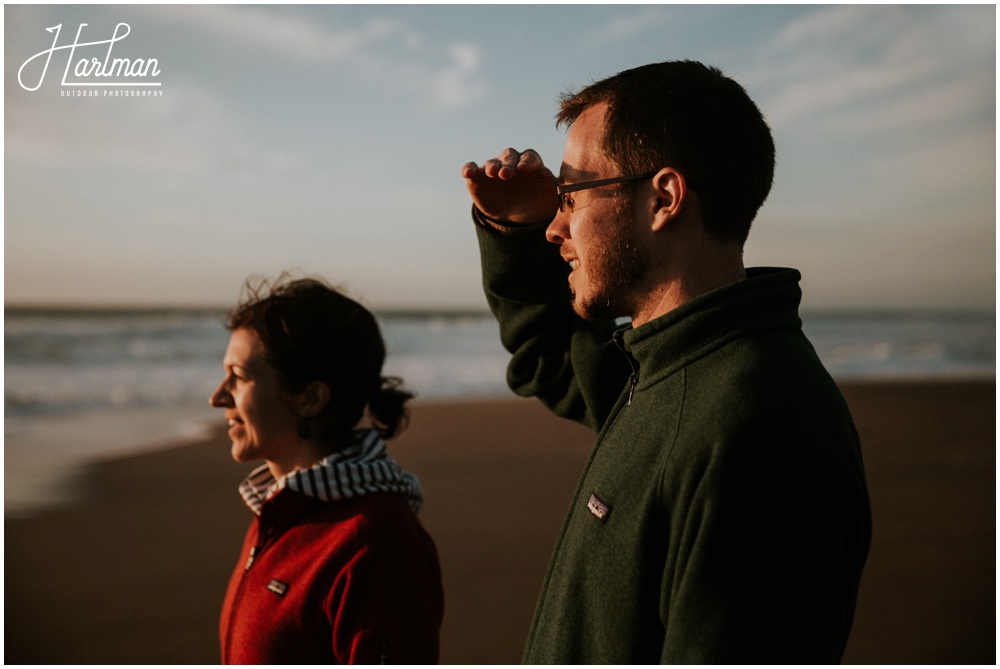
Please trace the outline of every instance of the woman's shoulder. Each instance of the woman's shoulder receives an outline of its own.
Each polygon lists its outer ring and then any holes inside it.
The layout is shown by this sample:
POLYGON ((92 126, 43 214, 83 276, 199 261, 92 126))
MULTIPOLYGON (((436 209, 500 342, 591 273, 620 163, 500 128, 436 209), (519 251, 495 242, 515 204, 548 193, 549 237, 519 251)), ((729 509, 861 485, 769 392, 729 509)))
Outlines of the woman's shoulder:
POLYGON ((316 503, 306 522, 325 526, 334 531, 345 541, 355 541, 367 544, 376 543, 389 543, 396 544, 409 540, 424 541, 427 535, 417 515, 402 495, 389 492, 374 492, 349 499, 316 503))

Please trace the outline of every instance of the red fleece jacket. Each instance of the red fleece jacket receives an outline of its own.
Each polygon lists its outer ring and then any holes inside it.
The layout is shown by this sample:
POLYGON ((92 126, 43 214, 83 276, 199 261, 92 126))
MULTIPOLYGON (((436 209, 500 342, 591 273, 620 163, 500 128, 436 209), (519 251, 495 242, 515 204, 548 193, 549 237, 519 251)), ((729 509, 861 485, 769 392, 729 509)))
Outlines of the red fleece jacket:
POLYGON ((220 621, 222 662, 236 664, 412 663, 429 664, 438 662, 438 635, 443 613, 443 596, 438 558, 432 541, 403 497, 392 493, 375 493, 333 503, 320 501, 290 490, 282 490, 267 502, 249 528, 240 557, 228 587, 220 621))

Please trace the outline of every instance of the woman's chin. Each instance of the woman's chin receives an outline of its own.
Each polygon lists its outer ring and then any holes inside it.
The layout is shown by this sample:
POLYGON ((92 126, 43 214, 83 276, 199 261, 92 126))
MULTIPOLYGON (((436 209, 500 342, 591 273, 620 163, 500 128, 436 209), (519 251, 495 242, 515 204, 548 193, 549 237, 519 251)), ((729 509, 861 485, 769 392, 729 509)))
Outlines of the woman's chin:
POLYGON ((244 445, 237 441, 233 441, 231 448, 231 455, 233 460, 240 463, 249 463, 259 458, 257 457, 248 449, 244 445))

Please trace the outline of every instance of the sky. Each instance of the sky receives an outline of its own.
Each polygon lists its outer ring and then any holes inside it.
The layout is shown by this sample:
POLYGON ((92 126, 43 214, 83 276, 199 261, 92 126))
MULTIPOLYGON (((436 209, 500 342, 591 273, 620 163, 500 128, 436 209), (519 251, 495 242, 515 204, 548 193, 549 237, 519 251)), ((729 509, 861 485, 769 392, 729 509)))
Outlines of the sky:
POLYGON ((461 165, 494 157, 506 147, 533 148, 558 172, 566 133, 554 123, 557 96, 626 69, 656 61, 692 59, 715 65, 742 84, 764 113, 775 137, 778 159, 774 186, 751 231, 745 254, 746 265, 792 266, 803 272, 804 309, 996 309, 996 9, 994 5, 559 5, 244 5, 6 5, 4 9, 4 296, 6 305, 153 306, 230 306, 249 276, 273 277, 284 271, 322 276, 374 308, 483 309, 478 255, 461 165), (102 77, 87 71, 94 59, 129 58, 135 77, 102 77), (128 87, 97 86, 105 82, 160 84, 128 87), (127 91, 156 95, 114 96, 127 91))

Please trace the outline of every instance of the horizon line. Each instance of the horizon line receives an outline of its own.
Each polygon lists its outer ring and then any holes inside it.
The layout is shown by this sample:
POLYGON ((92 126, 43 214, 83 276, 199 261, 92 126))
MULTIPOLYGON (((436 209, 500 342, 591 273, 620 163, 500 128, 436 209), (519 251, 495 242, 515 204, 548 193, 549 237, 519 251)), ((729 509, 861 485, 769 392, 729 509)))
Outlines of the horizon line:
MULTIPOLYGON (((167 303, 87 303, 14 301, 4 303, 4 312, 59 312, 72 313, 95 312, 227 312, 236 305, 167 303)), ((991 307, 879 306, 855 306, 831 305, 800 308, 800 315, 855 315, 870 314, 915 316, 925 314, 929 315, 978 316, 996 315, 995 304, 991 307)), ((475 316, 491 315, 488 306, 434 305, 372 305, 361 303, 375 314, 396 316, 419 315, 475 316)))

